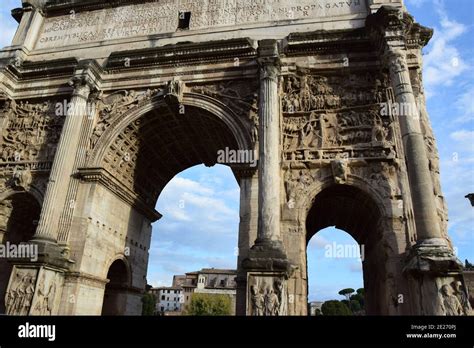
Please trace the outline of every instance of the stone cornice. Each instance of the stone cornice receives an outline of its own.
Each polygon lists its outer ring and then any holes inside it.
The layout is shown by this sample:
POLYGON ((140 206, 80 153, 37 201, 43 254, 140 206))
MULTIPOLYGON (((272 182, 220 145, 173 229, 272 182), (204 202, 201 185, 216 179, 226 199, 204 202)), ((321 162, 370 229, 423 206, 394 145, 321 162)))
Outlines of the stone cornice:
POLYGON ((350 47, 351 52, 358 51, 367 51, 367 47, 371 45, 370 40, 364 28, 360 28, 362 29, 330 31, 317 31, 301 33, 293 33, 288 36, 284 45, 283 52, 285 56, 293 56, 305 54, 311 54, 318 53, 322 54, 347 52, 350 47))
POLYGON ((99 183, 125 202, 129 204, 140 212, 152 222, 159 220, 163 216, 140 199, 140 197, 134 192, 133 192, 120 183, 117 179, 104 168, 79 168, 77 175, 83 182, 95 183, 99 183))
POLYGON ((46 61, 35 62, 25 61, 18 64, 12 62, 5 67, 8 72, 18 80, 41 79, 63 76, 72 76, 78 64, 77 58, 67 58, 65 59, 61 59, 46 61))
POLYGON ((414 21, 414 18, 408 13, 398 8, 386 6, 382 6, 376 13, 368 16, 366 20, 366 29, 368 34, 378 50, 383 53, 388 49, 411 49, 415 48, 420 49, 427 45, 433 34, 433 30, 422 26, 414 21))
POLYGON ((244 58, 253 59, 256 55, 256 51, 252 44, 251 40, 245 38, 241 39, 237 39, 213 41, 202 43, 191 43, 179 44, 167 47, 151 48, 129 51, 113 52, 108 59, 106 70, 122 70, 139 67, 154 66, 178 66, 200 64, 210 64, 222 61, 233 61, 237 58, 241 59, 244 58))

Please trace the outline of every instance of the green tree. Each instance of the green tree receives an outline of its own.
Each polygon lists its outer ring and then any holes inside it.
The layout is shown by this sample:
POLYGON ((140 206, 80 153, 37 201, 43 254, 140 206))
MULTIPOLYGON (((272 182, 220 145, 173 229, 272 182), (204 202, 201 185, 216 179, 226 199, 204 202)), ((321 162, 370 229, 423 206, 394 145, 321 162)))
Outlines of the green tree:
POLYGON ((355 300, 351 300, 350 303, 350 308, 353 313, 359 312, 362 309, 360 304, 359 301, 355 300))
POLYGON ((155 314, 156 299, 154 295, 150 293, 146 293, 141 299, 142 303, 142 315, 145 316, 151 316, 155 314))
POLYGON ((344 303, 340 301, 336 300, 330 300, 332 301, 327 301, 323 303, 321 310, 322 310, 323 315, 334 316, 348 316, 352 315, 352 313, 349 307, 344 303))
POLYGON ((347 300, 349 300, 351 295, 351 294, 355 292, 355 290, 351 288, 345 288, 347 289, 343 289, 338 292, 339 295, 345 296, 347 300))
POLYGON ((191 298, 190 304, 187 307, 185 313, 186 315, 197 316, 224 316, 231 315, 232 311, 231 307, 232 305, 231 297, 227 295, 194 293, 191 298))
POLYGON ((356 294, 355 294, 350 297, 350 301, 356 301, 359 303, 361 310, 362 308, 363 310, 365 301, 364 300, 364 296, 358 293, 356 294))

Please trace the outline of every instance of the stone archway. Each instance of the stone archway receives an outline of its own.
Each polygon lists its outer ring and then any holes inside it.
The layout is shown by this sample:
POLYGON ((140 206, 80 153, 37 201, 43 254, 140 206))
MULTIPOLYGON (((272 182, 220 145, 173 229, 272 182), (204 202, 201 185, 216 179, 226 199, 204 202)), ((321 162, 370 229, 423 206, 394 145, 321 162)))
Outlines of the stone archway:
MULTIPOLYGON (((5 246, 5 250, 10 250, 9 245, 13 245, 16 249, 22 243, 28 242, 33 237, 37 222, 39 218, 41 206, 36 197, 29 193, 25 192, 16 192, 12 191, 7 197, 0 201, 0 245, 5 246)), ((7 288, 13 267, 11 263, 15 260, 9 260, 3 257, 0 260, 0 313, 5 313, 5 301, 7 288)))
POLYGON ((127 314, 126 311, 127 291, 129 287, 131 276, 126 259, 119 258, 114 260, 108 269, 107 276, 107 280, 108 282, 105 287, 103 304, 102 305, 102 310, 101 314, 108 316, 123 315, 127 314))
MULTIPOLYGON (((144 290, 152 221, 161 218, 153 207, 164 185, 177 173, 197 163, 215 164, 217 149, 259 150, 258 171, 247 166, 231 166, 241 186, 237 299, 237 314, 304 315, 307 308, 306 269, 307 217, 316 196, 316 210, 324 209, 319 202, 329 192, 349 203, 348 193, 363 197, 345 186, 358 187, 374 200, 381 216, 379 225, 369 226, 381 240, 371 240, 385 265, 384 273, 374 266, 384 278, 384 288, 373 287, 379 298, 371 307, 373 312, 389 314, 448 314, 442 299, 461 294, 459 289, 445 290, 447 285, 462 278, 462 271, 446 232, 447 211, 439 183, 439 160, 424 101, 421 67, 422 50, 433 33, 414 21, 399 1, 352 1, 344 11, 325 11, 329 18, 322 18, 320 11, 307 12, 308 18, 288 18, 294 14, 282 11, 282 17, 272 18, 262 10, 262 23, 251 15, 245 26, 215 26, 207 16, 192 22, 188 31, 176 31, 177 13, 188 5, 171 1, 172 15, 144 36, 133 30, 115 30, 124 23, 121 18, 96 36, 87 34, 86 47, 75 41, 90 29, 66 26, 66 34, 74 40, 56 41, 59 35, 50 36, 59 21, 70 22, 69 11, 78 9, 85 22, 120 12, 131 23, 139 19, 132 7, 124 11, 115 11, 122 6, 145 6, 149 13, 161 13, 163 4, 148 0, 145 4, 126 5, 119 2, 108 8, 98 0, 85 7, 71 0, 59 6, 37 1, 18 12, 22 22, 11 49, 2 51, 0 105, 0 123, 8 126, 0 143, 0 200, 12 177, 15 189, 26 189, 32 179, 41 179, 45 196, 33 242, 39 247, 40 260, 19 266, 19 281, 38 279, 35 294, 51 289, 51 304, 44 302, 24 312, 43 314, 101 314, 110 260, 121 254, 130 265, 132 277, 127 290, 126 313, 141 313, 140 296, 144 290), (400 115, 392 109, 394 105, 411 107, 400 115), (109 41, 101 37, 114 33, 119 36, 109 41), (57 102, 65 107, 57 118, 57 102), (278 19, 278 33, 270 29, 278 19), (266 295, 266 309, 260 308, 266 295)), ((361 214, 370 220, 371 204, 363 202, 361 214)), ((325 223, 345 224, 342 217, 325 223)), ((357 227, 347 226, 362 240, 357 227)), ((244 7, 253 7, 252 1, 243 0, 244 7)))
POLYGON ((363 249, 363 267, 366 304, 366 314, 371 315, 381 315, 389 313, 389 304, 385 301, 388 299, 386 286, 387 272, 387 266, 386 247, 383 240, 385 232, 394 233, 382 230, 388 225, 384 223, 383 209, 379 207, 374 199, 366 192, 354 186, 332 184, 321 190, 314 199, 306 220, 306 238, 307 242, 322 229, 333 226, 350 234, 363 249))
MULTIPOLYGON (((98 108, 100 117, 92 132, 94 148, 84 167, 78 169, 81 180, 77 193, 78 197, 77 205, 82 209, 80 213, 87 223, 84 229, 87 236, 75 234, 68 237, 69 243, 77 243, 85 247, 74 267, 78 273, 97 279, 95 287, 87 289, 96 302, 82 303, 82 297, 69 309, 76 313, 83 311, 99 314, 141 314, 141 297, 145 289, 152 223, 162 217, 155 209, 155 205, 162 190, 175 175, 198 164, 212 166, 217 163, 218 151, 227 148, 237 150, 244 146, 251 146, 249 130, 237 121, 235 116, 228 113, 229 109, 217 101, 205 96, 185 94, 180 103, 171 95, 158 91, 149 97, 150 91, 125 91, 107 96, 98 108), (108 268, 108 260, 116 255, 121 255, 131 276, 126 288, 120 280, 117 263, 108 268), (105 129, 101 134, 97 131, 105 125, 105 129), (117 309, 113 310, 114 302, 117 309), (121 114, 124 107, 126 112, 121 114)), ((73 294, 91 279, 66 279, 66 284, 70 283, 73 294)), ((229 164, 240 181, 240 167, 229 164)))

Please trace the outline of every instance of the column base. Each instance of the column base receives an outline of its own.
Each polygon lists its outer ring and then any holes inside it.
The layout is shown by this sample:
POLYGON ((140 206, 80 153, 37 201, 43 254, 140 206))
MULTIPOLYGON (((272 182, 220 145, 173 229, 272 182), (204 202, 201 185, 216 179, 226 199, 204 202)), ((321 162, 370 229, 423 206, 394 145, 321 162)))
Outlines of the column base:
POLYGON ((246 271, 255 270, 287 272, 289 276, 291 269, 291 265, 284 250, 283 245, 280 241, 265 239, 257 239, 251 249, 249 250, 248 257, 242 261, 242 266, 246 271))
POLYGON ((294 294, 289 294, 288 287, 288 280, 292 275, 296 267, 290 263, 282 245, 281 241, 277 241, 268 239, 257 239, 253 247, 249 250, 248 257, 242 261, 242 273, 239 278, 239 283, 242 292, 245 292, 246 301, 245 306, 247 315, 256 316, 283 316, 288 315, 289 309, 289 304, 293 304, 294 300, 294 294))
POLYGON ((36 257, 34 259, 20 260, 20 262, 16 262, 14 263, 29 264, 45 264, 59 269, 68 270, 75 261, 69 260, 70 250, 67 245, 59 245, 56 241, 52 241, 48 239, 38 238, 34 238, 27 243, 31 245, 36 249, 37 253, 36 257))
POLYGON ((422 241, 414 245, 409 253, 407 263, 404 270, 405 272, 426 273, 440 274, 445 273, 447 274, 453 272, 457 273, 461 271, 463 266, 461 262, 457 258, 446 240, 441 238, 430 238, 422 241))
POLYGON ((433 238, 425 240, 414 245, 410 251, 404 271, 409 280, 411 309, 413 315, 471 315, 472 313, 468 300, 469 296, 467 288, 465 284, 462 272, 463 269, 462 264, 457 258, 446 240, 439 238, 433 238))

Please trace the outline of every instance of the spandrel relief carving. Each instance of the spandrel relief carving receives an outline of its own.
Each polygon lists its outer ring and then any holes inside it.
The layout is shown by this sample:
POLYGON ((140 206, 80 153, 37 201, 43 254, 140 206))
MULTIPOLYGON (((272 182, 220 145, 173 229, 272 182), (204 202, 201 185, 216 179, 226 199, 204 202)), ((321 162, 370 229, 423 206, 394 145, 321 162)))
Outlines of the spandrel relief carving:
POLYGON ((301 170, 287 170, 285 174, 286 205, 291 209, 295 207, 296 202, 297 198, 307 193, 307 191, 311 185, 316 179, 315 176, 316 174, 307 169, 301 170))
POLYGON ((149 89, 141 91, 129 90, 123 90, 115 92, 106 96, 103 95, 99 96, 97 101, 98 107, 98 119, 92 133, 90 145, 90 148, 94 148, 98 141, 105 131, 111 124, 111 122, 131 110, 142 105, 158 93, 158 89, 149 89))

